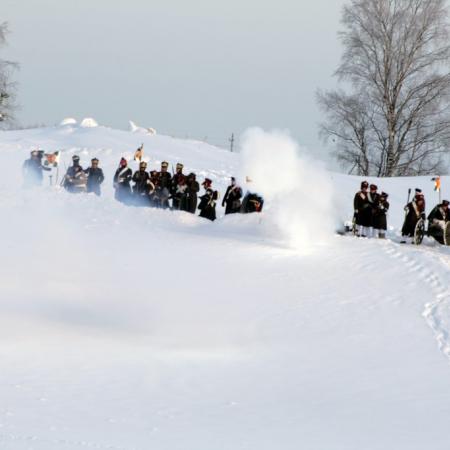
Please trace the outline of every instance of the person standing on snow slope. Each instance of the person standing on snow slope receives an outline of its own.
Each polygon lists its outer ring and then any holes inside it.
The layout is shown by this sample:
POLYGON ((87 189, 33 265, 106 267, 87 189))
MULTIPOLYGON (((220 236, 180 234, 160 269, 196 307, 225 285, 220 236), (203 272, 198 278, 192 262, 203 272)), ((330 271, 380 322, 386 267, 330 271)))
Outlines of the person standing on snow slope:
POLYGON ((234 177, 231 177, 231 185, 227 187, 225 195, 222 202, 222 208, 226 203, 225 215, 236 213, 240 212, 241 206, 241 200, 243 193, 241 187, 238 186, 234 177))
POLYGON ((135 172, 132 179, 135 184, 133 187, 133 192, 138 203, 149 204, 150 200, 149 195, 154 190, 154 186, 150 179, 150 174, 146 171, 147 165, 146 161, 141 161, 139 165, 139 170, 135 172))
POLYGON ((160 206, 165 209, 165 208, 169 207, 169 203, 171 184, 171 180, 172 176, 168 171, 168 166, 169 166, 168 162, 164 161, 161 164, 161 170, 158 175, 158 185, 156 194, 159 200, 160 206))
MULTIPOLYGON (((420 189, 416 189, 416 193, 414 198, 412 202, 408 203, 405 207, 405 220, 402 229, 402 237, 409 238, 413 238, 415 234, 416 225, 420 219, 425 220, 425 198, 420 189)), ((407 243, 406 239, 405 239, 400 242, 407 243)))
POLYGON ((171 181, 171 185, 170 192, 172 199, 172 209, 177 210, 178 210, 182 209, 179 201, 181 196, 177 195, 177 190, 179 190, 179 185, 180 187, 179 180, 181 179, 185 179, 183 172, 184 165, 180 163, 176 163, 176 172, 173 176, 171 181))
POLYGON ((438 204, 431 212, 428 217, 428 234, 437 240, 439 243, 444 244, 444 231, 450 216, 449 211, 449 201, 443 199, 442 203, 438 204))
POLYGON ((76 174, 79 170, 77 169, 80 168, 83 170, 81 166, 80 163, 80 157, 77 155, 73 155, 72 158, 72 162, 73 162, 72 166, 69 166, 64 177, 63 182, 63 187, 68 191, 72 192, 73 185, 72 184, 71 180, 73 180, 76 174))
POLYGON ((102 169, 98 167, 100 161, 96 158, 91 159, 91 166, 84 171, 88 177, 87 182, 87 192, 96 194, 97 196, 101 196, 101 189, 100 187, 104 180, 104 175, 102 169))
POLYGON ((379 197, 378 188, 375 184, 370 184, 369 191, 367 195, 368 200, 370 205, 370 214, 371 218, 369 231, 368 233, 368 237, 373 237, 374 235, 374 217, 379 201, 380 195, 379 197))
POLYGON ((193 214, 195 214, 197 207, 198 200, 197 195, 200 189, 199 183, 196 181, 196 177, 195 173, 190 173, 187 178, 187 211, 193 214))
POLYGON ((354 198, 354 216, 355 222, 357 229, 356 233, 358 237, 366 237, 372 225, 372 211, 371 206, 368 195, 368 191, 369 185, 367 181, 363 181, 361 184, 361 190, 357 192, 354 198))
POLYGON ((24 187, 28 188, 36 186, 42 186, 43 178, 43 171, 51 171, 51 168, 45 167, 42 164, 42 152, 36 150, 30 151, 30 158, 24 161, 22 169, 23 171, 24 183, 24 187))
POLYGON ((68 192, 75 193, 87 192, 87 177, 85 173, 80 165, 74 167, 73 177, 66 175, 66 188, 68 192))
POLYGON ((382 192, 379 196, 378 200, 374 208, 373 213, 373 218, 372 222, 374 231, 378 236, 378 238, 383 239, 386 237, 387 223, 387 213, 390 206, 388 200, 388 194, 382 192))
POLYGON ((130 200, 131 194, 131 189, 130 182, 132 178, 132 170, 128 166, 127 160, 122 157, 119 163, 119 166, 115 173, 113 181, 113 186, 115 190, 115 197, 119 202, 126 203, 130 200))

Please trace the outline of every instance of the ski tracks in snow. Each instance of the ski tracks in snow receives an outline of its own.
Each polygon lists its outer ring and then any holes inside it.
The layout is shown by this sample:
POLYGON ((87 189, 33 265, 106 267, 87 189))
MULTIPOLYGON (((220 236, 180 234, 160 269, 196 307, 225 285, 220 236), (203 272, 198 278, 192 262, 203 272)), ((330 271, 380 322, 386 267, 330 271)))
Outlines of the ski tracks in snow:
POLYGON ((387 241, 383 248, 389 256, 397 259, 404 263, 410 272, 418 276, 431 287, 434 298, 434 300, 425 304, 423 315, 427 323, 433 331, 440 350, 450 361, 450 254, 447 248, 441 247, 437 248, 421 246, 423 247, 402 246, 391 241, 387 241))

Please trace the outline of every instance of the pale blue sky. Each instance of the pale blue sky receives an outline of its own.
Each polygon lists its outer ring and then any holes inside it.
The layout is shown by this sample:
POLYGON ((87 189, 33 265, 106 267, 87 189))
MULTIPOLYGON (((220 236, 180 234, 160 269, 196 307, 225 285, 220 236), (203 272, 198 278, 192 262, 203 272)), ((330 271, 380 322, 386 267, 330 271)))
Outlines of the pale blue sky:
POLYGON ((144 126, 152 126, 160 132, 208 138, 213 143, 223 144, 232 132, 238 134, 250 126, 289 129, 300 142, 322 153, 323 149, 317 138, 317 122, 321 119, 315 103, 315 88, 335 86, 332 74, 339 60, 340 48, 337 38, 342 0, 230 0, 221 2, 201 0, 184 1, 176 0, 2 0, 1 20, 8 20, 12 31, 9 48, 2 54, 21 63, 19 75, 21 111, 19 117, 23 124, 56 123, 66 116, 84 117, 93 116, 99 123, 127 129, 129 118, 144 126))

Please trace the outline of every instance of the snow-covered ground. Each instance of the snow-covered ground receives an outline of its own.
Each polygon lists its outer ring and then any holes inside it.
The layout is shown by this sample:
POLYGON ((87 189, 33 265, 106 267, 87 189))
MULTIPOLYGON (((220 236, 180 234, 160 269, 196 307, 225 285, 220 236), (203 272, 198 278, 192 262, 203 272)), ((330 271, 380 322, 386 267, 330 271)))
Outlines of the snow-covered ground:
MULTIPOLYGON (((305 158, 297 158, 295 147, 287 137, 253 130, 243 139, 241 156, 202 143, 96 127, 80 127, 71 123, 60 127, 0 133, 0 227, 2 242, 0 281, 0 450, 76 450, 80 449, 163 450, 353 450, 448 449, 450 410, 450 251, 427 240, 422 247, 400 246, 396 241, 408 188, 423 187, 430 207, 436 195, 430 178, 378 180, 380 187, 391 195, 390 240, 363 240, 335 235, 331 226, 351 216, 353 195, 361 179, 326 172, 305 158), (122 206, 113 200, 111 177, 122 154, 130 157, 142 142, 151 168, 156 168, 162 160, 185 162, 186 170, 210 177, 222 192, 230 175, 248 173, 268 200, 264 214, 221 218, 215 224, 185 213, 122 206), (77 152, 85 165, 96 155, 107 176, 101 199, 88 195, 71 195, 54 188, 21 190, 21 163, 37 145, 48 151, 62 150, 65 164, 77 152)), ((443 178, 444 190, 450 180, 443 178)))

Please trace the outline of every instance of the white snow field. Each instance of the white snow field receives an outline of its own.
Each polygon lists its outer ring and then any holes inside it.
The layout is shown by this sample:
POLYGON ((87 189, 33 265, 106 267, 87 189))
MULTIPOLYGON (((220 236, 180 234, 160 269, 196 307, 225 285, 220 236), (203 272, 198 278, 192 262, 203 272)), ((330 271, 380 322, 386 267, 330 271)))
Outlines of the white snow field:
MULTIPOLYGON (((163 136, 112 130, 90 120, 80 126, 70 119, 58 127, 0 133, 0 224, 1 238, 0 303, 0 450, 70 450, 93 449, 128 450, 448 450, 450 445, 450 251, 427 239, 420 248, 396 243, 408 187, 423 187, 430 208, 436 198, 430 178, 378 180, 380 187, 390 193, 392 229, 388 240, 358 239, 333 233, 337 220, 351 217, 352 199, 361 179, 325 172, 313 162, 298 156, 295 144, 285 135, 252 130, 243 138, 241 156, 198 142, 177 140, 163 136), (187 171, 210 177, 222 192, 231 174, 248 175, 267 201, 263 215, 221 217, 213 223, 185 213, 123 206, 113 200, 112 175, 122 154, 130 157, 141 142, 151 169, 165 159, 174 164, 183 160, 187 171), (102 196, 68 194, 54 187, 31 190, 21 189, 21 163, 36 146, 49 151, 63 150, 62 170, 76 152, 85 166, 96 155, 106 175, 102 196)), ((443 178, 444 196, 450 179, 443 178)))

